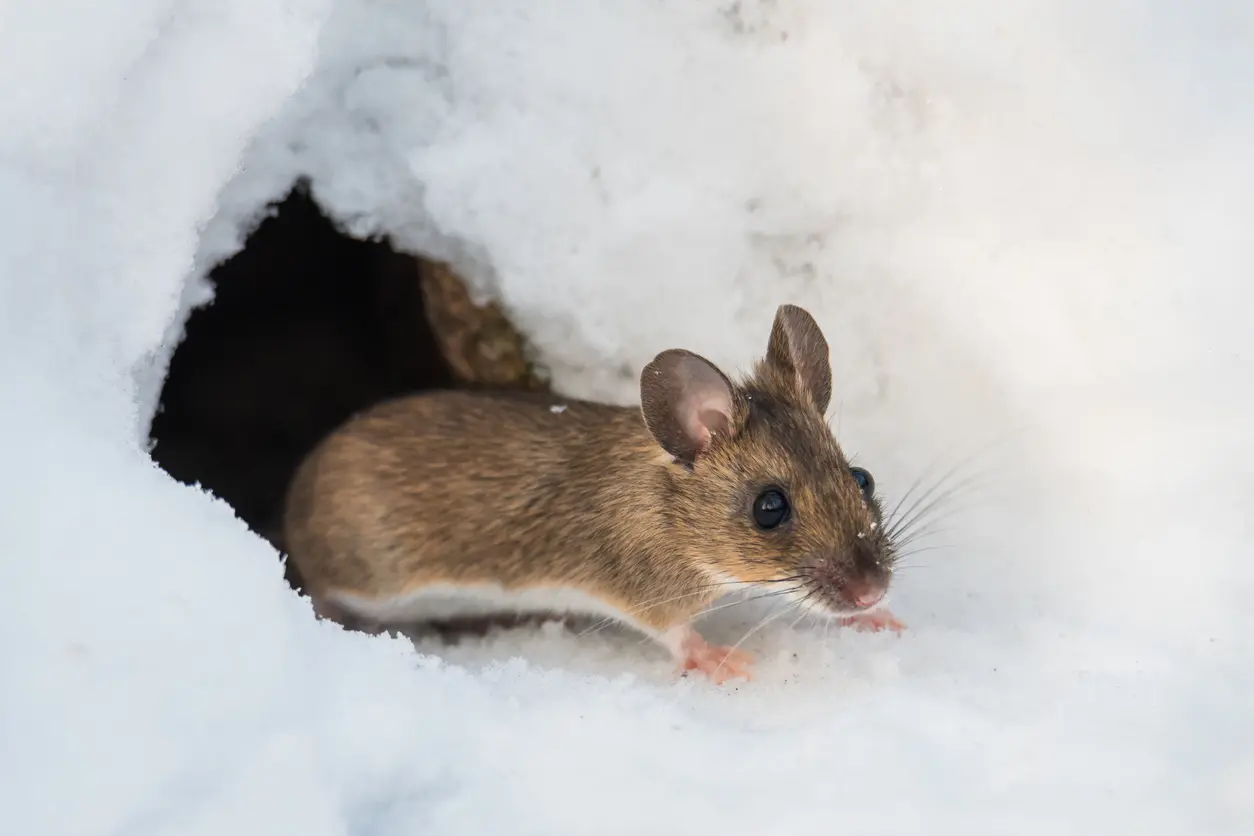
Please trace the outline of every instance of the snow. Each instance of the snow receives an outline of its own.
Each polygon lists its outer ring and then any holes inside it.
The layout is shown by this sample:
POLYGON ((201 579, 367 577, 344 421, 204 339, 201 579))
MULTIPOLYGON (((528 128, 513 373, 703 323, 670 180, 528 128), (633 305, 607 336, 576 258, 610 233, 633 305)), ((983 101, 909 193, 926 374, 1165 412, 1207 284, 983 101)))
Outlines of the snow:
MULTIPOLYGON (((120 9, 63 1, 4 6, 0 42, 0 380, 5 438, 0 488, 0 803, 7 831, 36 834, 747 833, 1231 833, 1254 830, 1254 622, 1252 385, 1248 355, 1253 165, 1254 14, 1244 4, 914 3, 741 0, 727 3, 499 2, 489 11, 452 0, 137 0, 120 9), (311 176, 317 198, 356 234, 390 233, 401 246, 452 260, 531 334, 562 392, 629 403, 635 371, 659 349, 680 345, 742 369, 762 350, 775 304, 791 300, 813 311, 833 345, 838 433, 889 496, 961 464, 946 532, 899 577, 892 607, 911 626, 904 638, 839 633, 780 617, 745 643, 761 660, 757 681, 728 690, 671 678, 666 658, 627 633, 524 629, 450 647, 348 634, 318 622, 283 582, 278 557, 218 500, 172 481, 148 460, 142 439, 186 312, 207 298, 204 271, 241 246, 250 221, 299 174, 311 176)), ((734 642, 768 613, 744 605, 711 615, 706 634, 734 642)))

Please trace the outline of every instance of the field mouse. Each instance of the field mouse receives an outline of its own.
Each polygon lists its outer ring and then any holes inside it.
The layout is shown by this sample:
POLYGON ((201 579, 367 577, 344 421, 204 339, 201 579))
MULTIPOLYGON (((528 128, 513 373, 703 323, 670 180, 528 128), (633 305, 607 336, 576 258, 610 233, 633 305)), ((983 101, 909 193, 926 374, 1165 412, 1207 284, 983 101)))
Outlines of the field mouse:
POLYGON ((365 410, 325 438, 302 462, 289 489, 284 512, 285 547, 319 616, 370 630, 457 617, 526 613, 603 616, 636 628, 667 649, 682 670, 700 671, 718 682, 750 674, 751 657, 739 649, 708 645, 691 624, 717 598, 745 584, 778 594, 851 627, 878 630, 905 626, 880 606, 892 579, 895 551, 868 471, 850 466, 824 418, 833 389, 828 344, 809 312, 784 304, 777 309, 765 354, 745 381, 734 383, 710 361, 683 349, 664 350, 641 371, 639 407, 622 407, 536 394, 445 391, 402 397, 365 410))

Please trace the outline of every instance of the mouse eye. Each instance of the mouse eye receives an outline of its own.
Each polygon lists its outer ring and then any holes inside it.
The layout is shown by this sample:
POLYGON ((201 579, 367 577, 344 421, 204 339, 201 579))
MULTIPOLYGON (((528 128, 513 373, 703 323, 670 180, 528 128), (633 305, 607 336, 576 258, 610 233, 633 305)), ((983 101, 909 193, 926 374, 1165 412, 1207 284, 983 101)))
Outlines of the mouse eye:
POLYGON ((760 529, 767 530, 774 529, 788 519, 790 512, 790 504, 785 493, 780 488, 767 488, 758 495, 753 504, 753 517, 756 524, 760 529))
POLYGON ((874 480, 869 471, 859 467, 852 467, 850 471, 854 479, 866 498, 870 499, 874 495, 875 485, 874 480))

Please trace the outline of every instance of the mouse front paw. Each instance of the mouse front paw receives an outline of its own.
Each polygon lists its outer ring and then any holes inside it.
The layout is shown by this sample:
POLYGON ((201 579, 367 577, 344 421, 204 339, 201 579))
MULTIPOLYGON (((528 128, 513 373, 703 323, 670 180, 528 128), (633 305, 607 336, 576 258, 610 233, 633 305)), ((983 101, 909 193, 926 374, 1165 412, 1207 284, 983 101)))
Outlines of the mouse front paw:
POLYGON ((752 679, 751 670, 753 659, 751 654, 731 647, 710 645, 692 628, 678 628, 670 632, 667 642, 679 664, 679 672, 683 674, 689 671, 696 671, 706 676, 713 682, 720 685, 733 678, 752 679))
POLYGON ((720 685, 731 679, 740 678, 751 680, 752 655, 729 647, 706 645, 703 650, 688 655, 683 662, 683 671, 697 671, 705 675, 714 683, 720 685))
POLYGON ((837 621, 841 626, 852 627, 861 632, 869 631, 879 632, 889 628, 899 634, 905 629, 906 625, 888 610, 878 610, 872 612, 855 614, 857 615, 838 618, 837 621))

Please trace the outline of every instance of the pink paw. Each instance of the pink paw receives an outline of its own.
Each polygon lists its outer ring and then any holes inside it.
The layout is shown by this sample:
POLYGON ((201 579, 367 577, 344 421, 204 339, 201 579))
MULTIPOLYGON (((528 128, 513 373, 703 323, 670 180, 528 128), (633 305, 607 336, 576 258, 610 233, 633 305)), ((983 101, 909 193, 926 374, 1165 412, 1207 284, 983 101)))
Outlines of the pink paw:
POLYGON ((890 628, 900 635, 906 625, 888 610, 878 610, 839 618, 836 621, 843 626, 853 627, 860 632, 868 631, 879 632, 890 628))
POLYGON ((720 685, 731 679, 737 678, 752 679, 751 668, 753 657, 748 653, 726 647, 706 645, 702 651, 689 654, 683 662, 683 670, 688 671, 695 670, 707 676, 716 684, 720 685))
POLYGON ((682 672, 695 671, 702 673, 715 683, 720 685, 731 679, 737 678, 752 679, 751 670, 753 656, 749 653, 728 647, 710 645, 700 635, 690 628, 678 628, 671 632, 668 643, 677 659, 682 672))

